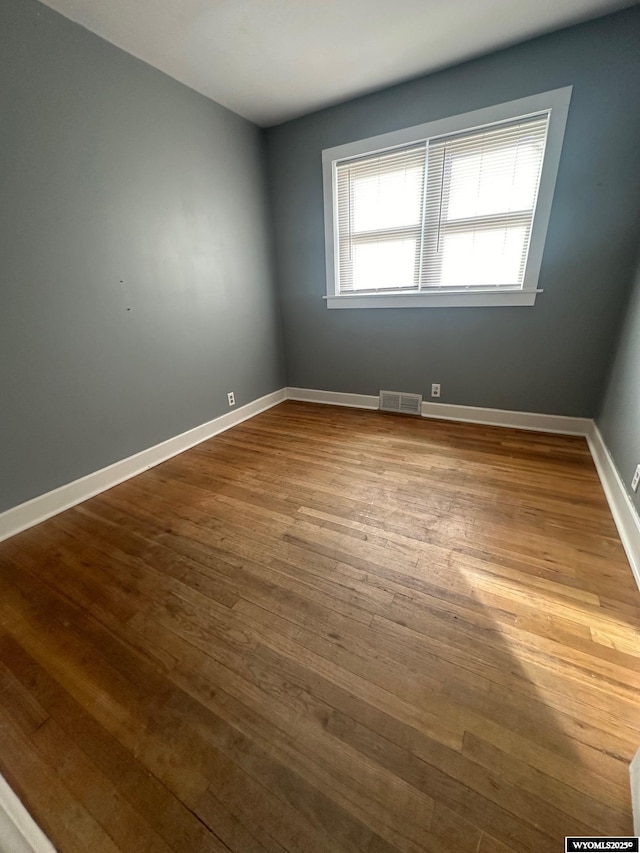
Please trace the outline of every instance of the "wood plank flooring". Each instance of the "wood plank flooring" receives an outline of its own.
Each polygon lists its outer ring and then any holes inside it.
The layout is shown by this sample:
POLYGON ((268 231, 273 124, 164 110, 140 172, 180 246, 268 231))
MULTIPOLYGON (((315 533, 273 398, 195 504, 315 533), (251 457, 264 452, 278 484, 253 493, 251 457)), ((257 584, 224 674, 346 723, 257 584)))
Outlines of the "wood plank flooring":
POLYGON ((326 853, 330 851, 492 853, 561 851, 564 835, 632 835, 627 765, 640 743, 640 599, 584 440, 288 402, 0 545, 0 770, 62 853, 112 851, 151 853, 216 851, 326 853))

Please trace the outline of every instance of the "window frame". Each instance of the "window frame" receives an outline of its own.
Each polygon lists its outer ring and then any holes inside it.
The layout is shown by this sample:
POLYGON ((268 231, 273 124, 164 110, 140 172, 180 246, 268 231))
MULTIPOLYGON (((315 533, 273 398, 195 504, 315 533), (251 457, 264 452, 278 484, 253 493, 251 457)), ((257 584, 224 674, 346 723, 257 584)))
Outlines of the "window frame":
POLYGON ((534 306, 538 292, 538 283, 572 90, 572 85, 531 96, 326 149, 322 152, 327 293, 325 297, 328 308, 383 308, 513 306, 534 306), (339 258, 334 250, 338 245, 336 164, 340 161, 371 155, 395 148, 403 148, 429 139, 510 121, 548 110, 550 117, 537 200, 531 230, 525 274, 522 286, 517 288, 493 287, 418 293, 383 292, 362 294, 358 293, 341 294, 337 291, 339 258))

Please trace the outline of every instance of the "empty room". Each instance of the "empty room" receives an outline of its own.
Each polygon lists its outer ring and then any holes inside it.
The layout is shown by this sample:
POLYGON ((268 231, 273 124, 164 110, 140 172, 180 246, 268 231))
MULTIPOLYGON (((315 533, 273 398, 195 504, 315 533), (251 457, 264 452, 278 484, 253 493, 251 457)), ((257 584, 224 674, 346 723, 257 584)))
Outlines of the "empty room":
POLYGON ((637 850, 640 817, 640 5, 619 0, 341 0, 0 0, 0 853, 330 853, 550 853, 568 850, 637 850))

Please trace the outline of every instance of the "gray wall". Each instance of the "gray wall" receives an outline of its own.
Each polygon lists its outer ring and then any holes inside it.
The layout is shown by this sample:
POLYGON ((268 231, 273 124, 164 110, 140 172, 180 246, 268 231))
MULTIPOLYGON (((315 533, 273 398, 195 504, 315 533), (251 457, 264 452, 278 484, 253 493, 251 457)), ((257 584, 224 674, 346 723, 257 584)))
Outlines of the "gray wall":
POLYGON ((31 0, 0 0, 0 511, 184 431, 228 411, 226 391, 234 390, 238 406, 284 385, 277 301, 273 290, 262 131, 31 0))
POLYGON ((640 224, 640 8, 636 8, 537 39, 487 57, 272 128, 267 135, 279 285, 281 293, 288 385, 375 395, 380 388, 427 393, 432 381, 442 383, 442 402, 581 416, 595 415, 613 351, 616 332, 631 278, 640 224), (574 88, 540 281, 544 291, 534 308, 327 310, 322 299, 325 289, 321 150, 328 147, 571 84, 574 88))
POLYGON ((634 286, 628 308, 625 314, 624 323, 601 411, 597 421, 603 437, 612 455, 618 471, 635 503, 636 508, 640 511, 640 491, 634 495, 631 491, 630 485, 636 466, 640 461, 640 262, 637 268, 634 286))

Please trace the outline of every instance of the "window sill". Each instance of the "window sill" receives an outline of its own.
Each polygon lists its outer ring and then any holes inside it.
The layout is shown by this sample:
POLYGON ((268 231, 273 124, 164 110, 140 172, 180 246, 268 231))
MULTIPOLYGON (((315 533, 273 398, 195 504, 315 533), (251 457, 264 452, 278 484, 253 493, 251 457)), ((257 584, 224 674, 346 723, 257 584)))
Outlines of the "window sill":
POLYGON ((534 306, 539 290, 501 290, 503 291, 429 293, 425 294, 401 294, 333 295, 325 297, 328 309, 381 308, 493 307, 520 306, 534 306))

